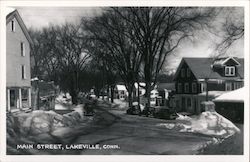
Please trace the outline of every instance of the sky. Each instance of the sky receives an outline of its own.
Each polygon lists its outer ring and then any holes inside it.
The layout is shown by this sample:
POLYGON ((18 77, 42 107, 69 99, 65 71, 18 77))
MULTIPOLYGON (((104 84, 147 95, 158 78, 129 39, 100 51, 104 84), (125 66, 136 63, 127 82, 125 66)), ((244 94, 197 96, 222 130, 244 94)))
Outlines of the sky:
MULTIPOLYGON (((95 7, 89 8, 91 7, 13 7, 17 9, 28 29, 29 28, 42 29, 43 27, 47 27, 51 24, 56 25, 64 24, 65 22, 76 23, 80 21, 81 17, 92 17, 97 15, 101 13, 101 8, 95 7)), ((173 54, 167 58, 165 69, 176 69, 176 68, 180 62, 182 57, 209 57, 214 51, 214 42, 217 42, 219 40, 217 36, 211 32, 203 31, 199 31, 192 40, 188 39, 182 42, 179 48, 175 50, 173 54)), ((227 52, 229 56, 240 57, 244 57, 244 44, 243 39, 234 43, 232 46, 227 52)), ((235 14, 234 20, 237 21, 240 15, 242 17, 243 8, 238 8, 234 10, 235 14)), ((224 19, 225 14, 220 14, 215 22, 221 24, 224 19)))

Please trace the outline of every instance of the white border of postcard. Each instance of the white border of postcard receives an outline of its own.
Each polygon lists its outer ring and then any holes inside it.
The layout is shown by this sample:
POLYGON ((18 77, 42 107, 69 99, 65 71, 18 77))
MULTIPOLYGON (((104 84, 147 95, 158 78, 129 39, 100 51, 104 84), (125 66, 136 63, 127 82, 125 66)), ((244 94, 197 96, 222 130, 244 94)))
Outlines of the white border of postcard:
POLYGON ((54 161, 58 160, 62 162, 75 161, 85 161, 89 162, 96 161, 109 162, 114 161, 125 162, 132 161, 136 162, 141 161, 147 162, 158 161, 182 162, 180 161, 191 162, 218 162, 222 161, 227 162, 248 162, 249 158, 249 0, 229 0, 225 1, 207 0, 191 0, 187 1, 183 0, 157 0, 153 1, 147 0, 136 1, 120 0, 105 0, 63 1, 41 1, 37 0, 33 1, 14 1, 11 0, 7 1, 0 1, 1 30, 0 59, 0 77, 1 75, 0 84, 0 131, 0 161, 13 162, 44 161, 54 161), (245 85, 247 90, 245 93, 245 110, 244 119, 245 117, 244 126, 244 155, 222 155, 218 156, 212 155, 174 155, 145 155, 147 156, 139 155, 135 156, 129 155, 111 155, 107 156, 101 155, 94 156, 88 155, 27 155, 6 155, 6 112, 5 105, 6 99, 5 95, 6 88, 5 84, 6 76, 6 57, 5 55, 6 51, 5 46, 6 48, 6 19, 3 13, 4 13, 5 7, 14 7, 17 6, 36 6, 47 7, 51 6, 58 7, 71 7, 78 6, 76 7, 112 6, 205 6, 237 6, 244 7, 245 15, 244 53, 245 65, 245 85))

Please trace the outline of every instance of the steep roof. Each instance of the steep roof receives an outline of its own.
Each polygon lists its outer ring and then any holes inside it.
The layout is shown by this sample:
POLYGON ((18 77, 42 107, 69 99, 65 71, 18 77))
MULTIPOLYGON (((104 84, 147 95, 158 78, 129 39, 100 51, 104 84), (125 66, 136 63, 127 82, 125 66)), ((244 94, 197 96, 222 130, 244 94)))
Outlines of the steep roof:
POLYGON ((13 8, 9 8, 11 9, 8 9, 7 13, 8 13, 6 17, 6 25, 15 17, 21 28, 25 36, 31 45, 32 43, 33 45, 33 42, 24 23, 21 17, 16 9, 15 8, 13 12, 13 8))
POLYGON ((212 79, 220 79, 225 80, 236 79, 240 79, 244 78, 244 58, 233 58, 236 60, 241 64, 238 67, 238 73, 239 75, 235 77, 226 77, 222 76, 218 73, 212 70, 212 66, 215 60, 213 59, 215 58, 190 58, 185 58, 187 57, 183 58, 178 68, 174 78, 176 78, 179 74, 180 69, 184 62, 188 65, 190 69, 196 78, 197 79, 203 79, 207 78, 212 79))

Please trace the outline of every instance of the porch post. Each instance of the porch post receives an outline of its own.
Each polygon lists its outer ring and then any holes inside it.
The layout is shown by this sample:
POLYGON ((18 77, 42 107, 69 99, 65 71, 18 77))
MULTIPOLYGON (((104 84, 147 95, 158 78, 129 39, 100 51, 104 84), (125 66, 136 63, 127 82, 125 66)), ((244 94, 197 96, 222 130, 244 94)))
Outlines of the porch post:
POLYGON ((28 88, 28 95, 29 99, 28 97, 29 103, 29 107, 31 107, 31 88, 28 88))
POLYGON ((22 97, 21 88, 19 88, 19 105, 20 107, 18 108, 22 108, 22 97))
POLYGON ((10 89, 7 88, 7 105, 8 111, 12 110, 10 108, 10 89))

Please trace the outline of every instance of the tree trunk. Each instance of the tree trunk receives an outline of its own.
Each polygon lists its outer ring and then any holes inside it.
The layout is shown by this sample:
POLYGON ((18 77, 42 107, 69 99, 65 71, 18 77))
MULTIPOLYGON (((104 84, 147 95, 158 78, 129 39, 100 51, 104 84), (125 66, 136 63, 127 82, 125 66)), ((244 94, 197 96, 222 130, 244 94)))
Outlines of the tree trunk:
POLYGON ((140 101, 140 87, 138 79, 137 81, 138 87, 137 92, 137 96, 138 108, 140 112, 139 111, 139 116, 141 114, 140 101))
POLYGON ((132 107, 133 101, 133 93, 132 95, 133 91, 133 85, 129 85, 128 88, 128 98, 129 108, 132 107))
POLYGON ((74 90, 70 92, 70 93, 72 100, 72 104, 77 105, 78 104, 77 95, 75 91, 74 90))
POLYGON ((107 98, 108 102, 110 98, 110 92, 109 85, 107 85, 107 98))
POLYGON ((132 107, 132 92, 128 92, 128 98, 129 108, 132 107))
POLYGON ((114 101, 114 86, 111 86, 111 103, 115 102, 114 101))
POLYGON ((149 113, 150 104, 150 101, 151 97, 150 99, 151 87, 151 82, 146 82, 146 88, 145 86, 146 90, 145 94, 147 101, 145 109, 146 115, 147 117, 149 113))

